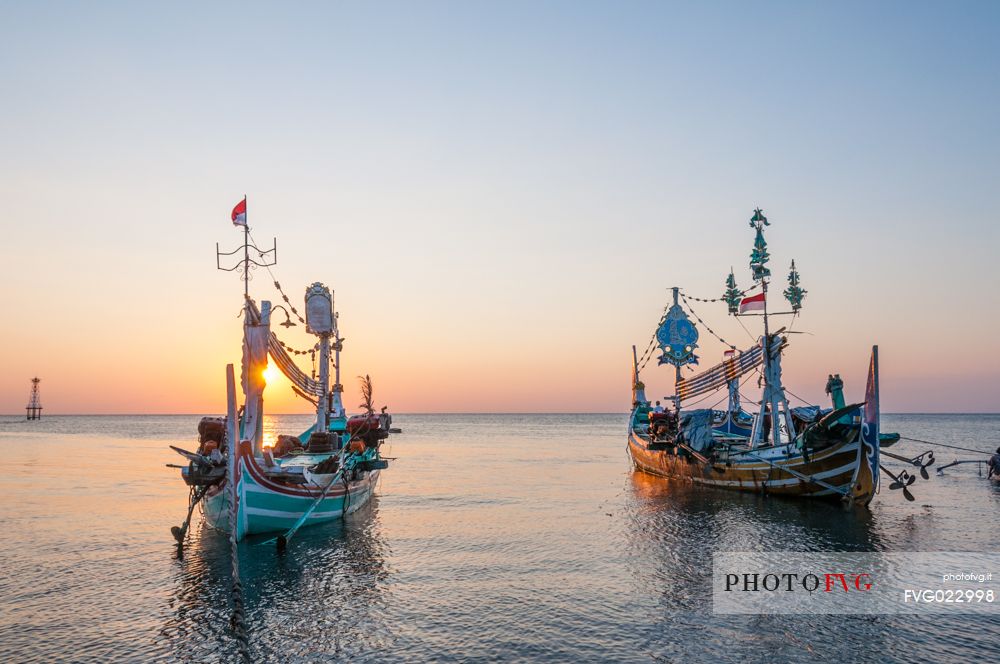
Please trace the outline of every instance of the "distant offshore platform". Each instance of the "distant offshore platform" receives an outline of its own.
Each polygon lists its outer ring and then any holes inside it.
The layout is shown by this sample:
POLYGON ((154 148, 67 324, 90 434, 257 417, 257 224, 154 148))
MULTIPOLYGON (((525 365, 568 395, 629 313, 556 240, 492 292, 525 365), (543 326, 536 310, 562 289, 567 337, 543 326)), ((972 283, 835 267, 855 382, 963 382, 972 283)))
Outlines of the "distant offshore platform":
POLYGON ((26 407, 27 415, 27 420, 39 420, 41 417, 42 406, 40 400, 39 388, 40 378, 36 377, 32 379, 32 386, 29 401, 26 407))

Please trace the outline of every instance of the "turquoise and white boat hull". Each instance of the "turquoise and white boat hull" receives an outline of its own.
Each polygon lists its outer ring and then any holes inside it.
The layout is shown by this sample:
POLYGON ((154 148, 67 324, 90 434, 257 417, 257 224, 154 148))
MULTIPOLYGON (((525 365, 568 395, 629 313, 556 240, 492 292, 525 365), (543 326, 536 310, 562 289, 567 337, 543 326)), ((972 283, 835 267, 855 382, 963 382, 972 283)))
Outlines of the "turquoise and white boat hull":
MULTIPOLYGON (((288 531, 321 495, 326 484, 292 484, 269 478, 259 462, 253 455, 249 442, 245 440, 239 447, 237 462, 239 470, 237 532, 238 540, 247 535, 288 531)), ((346 471, 356 476, 346 483, 338 476, 334 484, 302 525, 307 526, 336 520, 358 509, 372 497, 379 478, 379 469, 370 471, 358 470, 346 471)), ((213 489, 211 495, 205 495, 204 514, 209 525, 227 533, 231 532, 229 490, 225 480, 213 489)))

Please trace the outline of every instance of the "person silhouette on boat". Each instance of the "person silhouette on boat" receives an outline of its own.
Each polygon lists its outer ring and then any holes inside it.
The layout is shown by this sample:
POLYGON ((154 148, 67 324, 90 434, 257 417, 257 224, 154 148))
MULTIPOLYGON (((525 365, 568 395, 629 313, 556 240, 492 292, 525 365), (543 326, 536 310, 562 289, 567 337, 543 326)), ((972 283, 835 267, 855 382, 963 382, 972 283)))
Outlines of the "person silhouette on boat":
POLYGON ((663 408, 658 400, 656 406, 649 414, 650 424, 650 433, 654 439, 668 439, 673 437, 677 432, 677 415, 663 408))
POLYGON ((988 479, 996 476, 1000 477, 1000 447, 998 447, 995 454, 990 459, 988 463, 988 479))
POLYGON ((761 436, 759 444, 760 447, 767 447, 772 445, 771 436, 772 419, 771 414, 770 404, 765 404, 761 415, 762 419, 761 426, 761 436))

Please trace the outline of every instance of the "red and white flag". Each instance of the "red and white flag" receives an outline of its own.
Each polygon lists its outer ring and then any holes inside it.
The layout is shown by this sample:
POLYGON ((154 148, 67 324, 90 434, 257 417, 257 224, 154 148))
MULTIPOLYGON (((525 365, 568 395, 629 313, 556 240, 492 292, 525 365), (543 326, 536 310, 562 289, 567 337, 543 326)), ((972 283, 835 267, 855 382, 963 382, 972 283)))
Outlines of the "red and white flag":
POLYGON ((765 308, 765 295, 762 291, 760 294, 742 298, 739 305, 739 313, 742 314, 751 311, 763 311, 765 308))
POLYGON ((246 197, 233 208, 231 217, 234 225, 245 226, 247 225, 247 203, 246 197))

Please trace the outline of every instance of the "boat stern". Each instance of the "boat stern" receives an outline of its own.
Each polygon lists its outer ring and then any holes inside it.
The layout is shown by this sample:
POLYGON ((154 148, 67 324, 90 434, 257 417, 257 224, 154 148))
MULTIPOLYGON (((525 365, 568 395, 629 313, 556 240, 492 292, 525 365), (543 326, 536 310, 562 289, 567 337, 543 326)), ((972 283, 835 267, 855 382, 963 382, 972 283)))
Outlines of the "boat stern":
POLYGON ((876 344, 872 349, 864 402, 862 424, 859 436, 858 463, 851 494, 852 501, 864 505, 869 505, 879 487, 880 453, 880 415, 879 392, 878 348, 876 344))

